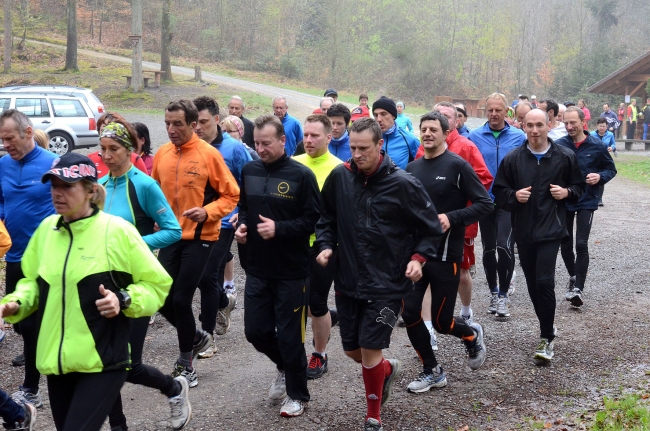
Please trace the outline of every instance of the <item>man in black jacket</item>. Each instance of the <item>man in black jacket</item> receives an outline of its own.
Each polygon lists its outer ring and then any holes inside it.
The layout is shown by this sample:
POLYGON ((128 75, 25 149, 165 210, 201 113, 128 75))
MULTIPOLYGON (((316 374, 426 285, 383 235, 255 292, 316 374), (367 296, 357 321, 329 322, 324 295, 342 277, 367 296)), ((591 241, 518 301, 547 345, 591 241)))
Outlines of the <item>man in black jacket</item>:
POLYGON ((382 150, 382 132, 377 122, 370 118, 361 118, 353 123, 350 132, 351 160, 335 168, 326 180, 321 192, 321 217, 317 225, 317 241, 315 245, 320 251, 316 261, 324 267, 336 248, 335 296, 344 351, 349 357, 362 364, 362 372, 366 393, 367 409, 365 431, 381 430, 380 406, 390 399, 393 382, 401 369, 401 363, 395 359, 385 360, 381 350, 389 347, 390 336, 405 298, 415 282, 422 277, 422 267, 426 261, 434 259, 442 233, 437 213, 429 197, 419 181, 396 166, 382 150))
POLYGON ((485 188, 469 163, 447 149, 446 139, 450 131, 448 119, 440 112, 435 111, 422 116, 420 123, 420 134, 424 151, 424 156, 408 164, 406 170, 422 182, 436 209, 444 234, 437 251, 437 256, 424 267, 422 279, 415 284, 415 289, 404 301, 403 317, 410 341, 423 363, 423 370, 417 379, 409 384, 407 390, 413 393, 427 392, 431 387, 446 387, 446 375, 438 363, 430 342, 430 334, 422 318, 422 302, 427 286, 431 285, 431 303, 430 316, 437 316, 432 322, 437 333, 452 335, 461 339, 468 350, 470 368, 477 369, 485 362, 485 347, 482 327, 477 323, 470 324, 463 318, 453 316, 458 291, 465 241, 465 227, 478 221, 493 211, 493 203, 485 188))
POLYGON ((305 282, 309 272, 309 239, 318 219, 319 190, 315 176, 309 168, 289 158, 284 151, 285 138, 283 125, 276 116, 268 115, 256 118, 254 133, 257 151, 260 158, 245 165, 242 172, 238 227, 234 237, 238 242, 247 244, 247 277, 245 287, 245 334, 247 339, 259 351, 265 354, 277 365, 278 375, 269 392, 269 398, 276 400, 284 399, 280 415, 289 417, 301 415, 310 398, 307 386, 307 363, 304 345, 307 298, 305 282))
POLYGON ((554 143, 548 136, 551 123, 547 113, 536 108, 527 114, 524 120, 524 129, 528 137, 522 146, 508 153, 499 168, 493 187, 496 205, 512 213, 513 234, 518 247, 520 261, 526 280, 529 294, 540 324, 541 339, 535 352, 535 359, 551 360, 554 354, 553 350, 556 331, 554 321, 556 304, 555 291, 555 269, 557 256, 561 241, 567 235, 565 202, 575 204, 583 193, 585 182, 574 153, 554 143))

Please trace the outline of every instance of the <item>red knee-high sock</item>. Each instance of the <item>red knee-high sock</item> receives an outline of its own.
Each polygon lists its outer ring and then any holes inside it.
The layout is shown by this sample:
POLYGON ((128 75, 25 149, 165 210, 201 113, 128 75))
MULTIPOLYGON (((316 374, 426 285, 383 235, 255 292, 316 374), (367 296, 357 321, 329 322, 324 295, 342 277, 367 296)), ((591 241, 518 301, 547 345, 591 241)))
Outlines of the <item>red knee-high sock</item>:
POLYGON ((382 359, 376 366, 369 368, 362 366, 362 374, 366 391, 367 411, 366 420, 373 418, 381 422, 380 413, 381 402, 385 377, 389 375, 392 371, 392 368, 389 362, 382 358, 382 359))

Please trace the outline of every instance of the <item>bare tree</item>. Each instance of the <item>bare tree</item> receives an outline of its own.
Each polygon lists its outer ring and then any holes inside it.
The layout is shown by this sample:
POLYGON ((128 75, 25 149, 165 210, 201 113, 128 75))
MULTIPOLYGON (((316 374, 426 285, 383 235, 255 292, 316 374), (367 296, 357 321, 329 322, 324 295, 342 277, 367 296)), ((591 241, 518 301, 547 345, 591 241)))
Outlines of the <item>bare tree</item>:
POLYGON ((78 71, 77 52, 77 17, 76 8, 77 4, 76 0, 67 0, 67 35, 66 58, 64 70, 71 71, 78 71))
POLYGON ((173 79, 171 67, 170 52, 171 43, 173 35, 171 27, 171 16, 172 0, 164 0, 162 11, 162 23, 161 46, 161 71, 165 72, 162 78, 166 81, 173 81, 173 79))
POLYGON ((3 63, 4 69, 4 73, 9 73, 11 70, 12 36, 12 17, 11 13, 12 1, 10 0, 4 0, 4 59, 3 63))
POLYGON ((132 72, 131 89, 135 92, 142 92, 144 88, 143 82, 142 61, 142 0, 132 0, 132 33, 134 37, 132 41, 133 45, 132 72))

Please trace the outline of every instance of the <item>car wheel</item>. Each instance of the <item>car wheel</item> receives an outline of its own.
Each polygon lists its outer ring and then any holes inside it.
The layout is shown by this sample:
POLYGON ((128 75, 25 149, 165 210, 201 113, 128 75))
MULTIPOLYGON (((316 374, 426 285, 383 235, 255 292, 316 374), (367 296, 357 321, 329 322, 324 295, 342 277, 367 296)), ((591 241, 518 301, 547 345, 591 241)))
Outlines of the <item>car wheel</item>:
POLYGON ((64 132, 58 131, 49 132, 50 139, 48 143, 48 150, 60 156, 61 156, 69 152, 73 151, 74 147, 74 143, 70 135, 64 132))

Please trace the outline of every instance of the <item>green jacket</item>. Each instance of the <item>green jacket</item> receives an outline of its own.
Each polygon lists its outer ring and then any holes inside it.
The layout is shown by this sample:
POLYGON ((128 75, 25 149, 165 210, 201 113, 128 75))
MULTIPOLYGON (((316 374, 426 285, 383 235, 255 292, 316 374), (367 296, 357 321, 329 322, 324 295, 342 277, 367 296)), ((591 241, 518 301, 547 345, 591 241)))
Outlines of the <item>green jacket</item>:
POLYGON ((34 233, 22 258, 22 270, 25 277, 18 282, 15 292, 6 296, 0 303, 19 302, 20 306, 17 314, 6 318, 9 323, 16 323, 36 312, 40 321, 36 363, 38 370, 45 375, 59 375, 74 372, 89 373, 128 369, 130 364, 129 345, 129 318, 150 316, 162 306, 173 281, 149 249, 134 226, 121 218, 107 214, 96 209, 91 216, 69 223, 65 223, 62 216, 53 215, 45 219, 34 233), (132 300, 132 305, 114 318, 102 317, 94 302, 102 297, 99 292, 99 284, 113 291, 126 290, 132 300))

